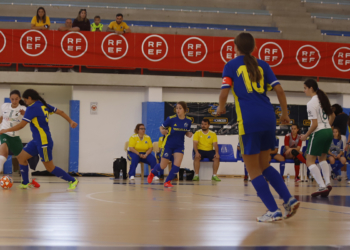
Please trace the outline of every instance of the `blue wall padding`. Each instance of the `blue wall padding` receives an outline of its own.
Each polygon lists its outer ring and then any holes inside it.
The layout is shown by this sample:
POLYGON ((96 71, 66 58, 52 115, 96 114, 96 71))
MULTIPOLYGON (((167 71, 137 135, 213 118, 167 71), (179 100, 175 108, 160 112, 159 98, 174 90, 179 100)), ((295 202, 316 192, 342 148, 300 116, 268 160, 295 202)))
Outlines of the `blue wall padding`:
POLYGON ((70 128, 70 133, 69 162, 69 172, 78 172, 79 164, 79 132, 80 112, 80 101, 76 100, 71 100, 70 103, 70 116, 72 120, 78 123, 78 126, 74 129, 70 128))
POLYGON ((11 103, 11 102, 10 98, 6 97, 5 99, 4 97, 4 103, 11 103))
POLYGON ((12 174, 12 155, 9 155, 6 162, 5 161, 4 166, 3 173, 6 174, 12 174))
MULTIPOLYGON (((165 105, 164 102, 143 102, 142 105, 142 123, 145 125, 146 129, 146 134, 151 137, 152 142, 158 142, 158 140, 161 135, 159 128, 162 124, 164 121, 164 109, 165 105)), ((148 167, 145 163, 145 175, 148 175, 148 167)))

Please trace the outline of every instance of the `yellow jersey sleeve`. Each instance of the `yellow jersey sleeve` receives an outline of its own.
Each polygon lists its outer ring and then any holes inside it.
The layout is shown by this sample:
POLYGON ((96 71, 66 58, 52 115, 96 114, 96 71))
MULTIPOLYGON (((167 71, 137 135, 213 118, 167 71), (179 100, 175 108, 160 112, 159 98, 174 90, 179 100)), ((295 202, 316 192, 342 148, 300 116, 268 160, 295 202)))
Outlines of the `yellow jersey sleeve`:
POLYGON ((123 29, 129 29, 129 27, 124 21, 123 24, 123 29))
POLYGON ((34 16, 31 21, 31 24, 36 25, 36 16, 34 16))
POLYGON ((161 150, 163 147, 163 137, 160 137, 158 142, 158 146, 161 150))
POLYGON ((213 135, 212 134, 213 138, 213 143, 217 143, 218 141, 217 140, 217 136, 215 132, 212 133, 213 135))
POLYGON ((114 21, 112 21, 108 26, 109 29, 114 29, 114 21))
POLYGON ((134 135, 130 137, 129 141, 129 145, 127 146, 131 147, 134 147, 135 148, 137 140, 136 139, 134 136, 134 135))
POLYGON ((148 149, 153 147, 152 141, 150 137, 148 136, 146 140, 147 140, 148 148, 148 149))
POLYGON ((194 142, 195 141, 199 141, 199 133, 201 132, 197 131, 196 131, 193 137, 194 142))

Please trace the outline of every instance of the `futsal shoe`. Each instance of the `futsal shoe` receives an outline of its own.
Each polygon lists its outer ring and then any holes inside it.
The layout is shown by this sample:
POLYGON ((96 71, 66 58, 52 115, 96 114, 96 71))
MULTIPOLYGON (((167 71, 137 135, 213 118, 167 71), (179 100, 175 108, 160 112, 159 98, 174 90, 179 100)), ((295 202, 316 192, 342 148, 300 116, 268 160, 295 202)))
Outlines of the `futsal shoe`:
POLYGON ((330 191, 329 192, 328 188, 324 187, 326 188, 320 188, 315 192, 311 194, 312 197, 323 196, 321 197, 326 197, 328 196, 330 191))
POLYGON ((216 176, 212 176, 212 181, 216 181, 219 182, 222 180, 220 179, 215 175, 216 176))
POLYGON ((155 181, 159 181, 159 178, 156 176, 154 176, 153 180, 155 181))
POLYGON ((291 217, 296 214, 298 207, 299 209, 300 203, 301 202, 297 201, 294 197, 291 197, 287 203, 283 203, 283 207, 285 208, 285 214, 284 219, 287 219, 291 217))
POLYGON ((295 182, 300 182, 301 181, 299 177, 296 177, 295 180, 295 182))
POLYGON ((174 186, 171 184, 171 181, 169 181, 164 183, 164 187, 171 188, 174 186))
POLYGON ((30 185, 35 188, 40 188, 40 184, 39 183, 34 180, 36 179, 32 179, 32 183, 31 181, 30 185))
POLYGON ((332 189, 332 187, 330 183, 329 182, 326 186, 326 187, 329 191, 330 193, 332 189))
POLYGON ((69 182, 69 187, 66 189, 69 191, 75 190, 79 182, 77 178, 73 178, 76 180, 74 182, 70 181, 72 182, 69 182))
POLYGON ((21 189, 28 189, 30 187, 30 183, 26 184, 26 185, 22 183, 19 185, 20 190, 21 189))
POLYGON ((260 217, 257 217, 257 221, 260 222, 270 222, 279 221, 283 219, 282 212, 281 213, 280 209, 278 209, 274 212, 266 211, 268 212, 260 217))
POLYGON ((135 180, 135 177, 134 176, 130 176, 129 180, 135 180))
POLYGON ((192 180, 193 181, 199 181, 199 176, 197 175, 195 175, 192 180))
POLYGON ((147 178, 147 182, 150 184, 151 184, 155 175, 151 172, 150 173, 147 178))
POLYGON ((338 177, 337 175, 337 179, 340 183, 342 179, 342 176, 340 174, 338 177))
POLYGON ((244 181, 248 181, 248 176, 246 174, 244 177, 244 181))

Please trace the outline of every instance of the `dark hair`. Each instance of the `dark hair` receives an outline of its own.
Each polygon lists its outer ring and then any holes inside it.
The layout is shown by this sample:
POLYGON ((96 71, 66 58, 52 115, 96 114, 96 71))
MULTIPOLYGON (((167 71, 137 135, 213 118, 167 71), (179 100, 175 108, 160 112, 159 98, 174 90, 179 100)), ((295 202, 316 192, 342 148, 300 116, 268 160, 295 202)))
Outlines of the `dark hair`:
POLYGON ((204 122, 208 123, 209 126, 210 124, 210 123, 209 119, 205 118, 201 121, 204 122))
POLYGON ((249 33, 241 32, 234 40, 234 42, 238 49, 243 55, 244 53, 244 59, 243 59, 248 71, 250 80, 253 82, 257 82, 258 83, 262 79, 262 75, 258 67, 258 63, 256 58, 250 54, 254 51, 254 50, 256 46, 254 37, 249 33))
POLYGON ((181 105, 185 112, 186 114, 187 110, 187 106, 186 102, 182 101, 181 101, 177 103, 177 105, 181 105))
POLYGON ((334 112, 336 116, 337 115, 343 112, 343 108, 338 104, 334 104, 333 103, 332 108, 334 108, 334 112))
POLYGON ((39 100, 40 101, 48 108, 49 112, 53 112, 53 110, 51 110, 48 106, 46 102, 39 94, 36 90, 32 89, 28 89, 26 90, 25 90, 23 94, 23 98, 28 99, 26 98, 31 97, 32 100, 37 101, 39 100))
POLYGON ((18 95, 20 99, 19 104, 23 106, 27 106, 23 100, 22 101, 20 91, 16 90, 14 90, 10 92, 10 97, 13 95, 18 95))
POLYGON ((341 136, 340 129, 337 127, 333 127, 333 131, 335 128, 338 132, 338 138, 335 139, 341 140, 341 136))
POLYGON ((83 21, 87 22, 88 21, 87 17, 87 13, 86 9, 80 9, 77 19, 79 21, 83 21), (80 15, 82 11, 85 11, 86 13, 86 15, 84 19, 81 18, 80 15))
POLYGON ((137 134, 138 134, 139 130, 141 126, 145 126, 144 125, 143 123, 138 123, 140 124, 137 124, 134 130, 134 133, 137 134))
POLYGON ((294 126, 296 126, 298 130, 297 134, 300 134, 300 129, 298 124, 292 124, 291 127, 294 126))
POLYGON ((350 117, 349 115, 348 122, 347 123, 350 128, 350 117))
POLYGON ((329 116, 333 114, 333 111, 331 107, 330 102, 327 96, 322 90, 318 88, 318 86, 317 82, 313 79, 307 79, 303 84, 309 88, 313 88, 313 89, 316 93, 320 102, 322 108, 325 113, 329 116))
POLYGON ((117 17, 121 16, 123 19, 123 14, 119 13, 115 16, 117 17))
POLYGON ((43 7, 39 7, 37 10, 36 19, 38 23, 40 19, 38 12, 40 11, 38 10, 43 10, 44 12, 44 14, 42 18, 44 24, 46 21, 46 12, 44 8, 43 7))
POLYGON ((97 19, 101 19, 100 16, 99 17, 98 15, 94 17, 94 19, 99 18, 97 19))

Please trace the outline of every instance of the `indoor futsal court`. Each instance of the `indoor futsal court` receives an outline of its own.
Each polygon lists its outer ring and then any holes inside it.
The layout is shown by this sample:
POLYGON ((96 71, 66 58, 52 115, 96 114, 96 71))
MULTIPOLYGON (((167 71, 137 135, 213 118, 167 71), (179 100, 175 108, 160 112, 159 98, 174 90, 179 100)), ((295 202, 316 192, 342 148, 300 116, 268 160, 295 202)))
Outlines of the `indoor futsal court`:
MULTIPOLYGON (((350 244, 348 233, 350 212, 349 186, 344 183, 334 182, 332 194, 327 198, 312 198, 309 194, 317 188, 315 182, 295 184, 293 180, 287 183, 288 187, 298 200, 302 202, 297 214, 290 219, 272 223, 259 223, 255 221, 256 217, 263 213, 265 209, 250 182, 244 183, 242 178, 222 178, 222 183, 181 181, 174 182, 174 189, 164 189, 161 182, 148 185, 146 179, 136 178, 135 183, 131 183, 127 180, 113 180, 107 177, 80 177, 78 189, 74 192, 66 192, 66 183, 54 177, 40 177, 36 179, 41 183, 40 189, 20 190, 14 188, 0 192, 0 197, 2 201, 1 212, 2 227, 1 232, 1 245, 8 247, 2 249, 205 249, 236 249, 240 247, 279 247, 279 249, 326 249, 321 246, 333 246, 337 249, 350 244)), ((273 190, 274 197, 281 208, 282 201, 273 190)))

